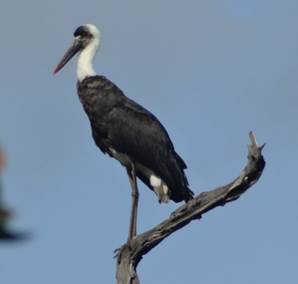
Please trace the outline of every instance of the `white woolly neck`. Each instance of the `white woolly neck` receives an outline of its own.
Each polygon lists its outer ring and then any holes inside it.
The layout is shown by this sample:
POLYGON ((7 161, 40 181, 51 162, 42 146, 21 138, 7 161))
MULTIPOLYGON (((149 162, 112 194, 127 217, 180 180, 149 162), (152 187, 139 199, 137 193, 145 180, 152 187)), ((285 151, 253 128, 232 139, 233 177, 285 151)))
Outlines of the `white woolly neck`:
POLYGON ((99 38, 95 37, 90 41, 90 42, 80 53, 78 57, 77 64, 77 77, 80 82, 81 82, 87 77, 96 75, 96 73, 93 67, 93 60, 95 56, 99 46, 99 38))

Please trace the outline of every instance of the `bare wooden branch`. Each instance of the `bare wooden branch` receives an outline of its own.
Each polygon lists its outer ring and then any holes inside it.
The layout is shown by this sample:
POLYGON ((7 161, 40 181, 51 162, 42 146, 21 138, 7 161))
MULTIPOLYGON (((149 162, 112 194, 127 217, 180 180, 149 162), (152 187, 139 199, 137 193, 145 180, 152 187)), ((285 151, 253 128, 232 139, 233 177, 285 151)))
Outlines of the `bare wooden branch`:
POLYGON ((218 206, 222 206, 237 199, 249 188, 257 182, 261 175, 265 166, 265 161, 262 155, 262 150, 265 145, 259 146, 254 133, 250 131, 249 135, 251 143, 248 147, 248 160, 247 164, 238 177, 230 183, 207 192, 203 192, 187 203, 177 209, 165 220, 150 230, 138 235, 132 240, 124 245, 118 250, 117 257, 117 270, 116 274, 117 284, 140 284, 136 269, 143 256, 156 246, 167 237, 188 224, 193 220, 200 219, 203 214, 218 206))

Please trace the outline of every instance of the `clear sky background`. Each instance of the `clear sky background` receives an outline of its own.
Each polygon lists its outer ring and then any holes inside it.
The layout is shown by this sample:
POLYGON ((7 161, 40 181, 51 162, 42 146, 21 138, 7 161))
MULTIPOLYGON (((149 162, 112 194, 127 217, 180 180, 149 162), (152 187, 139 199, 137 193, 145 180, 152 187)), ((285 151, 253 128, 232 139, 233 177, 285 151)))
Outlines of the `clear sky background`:
MULTIPOLYGON (((297 188, 298 134, 297 128, 298 106, 298 2, 293 0, 261 0, 241 1, 229 0, 141 1, 137 0, 57 1, 12 0, 1 3, 0 18, 1 51, 0 56, 0 141, 10 161, 4 175, 5 201, 18 212, 10 228, 32 232, 32 239, 18 244, 0 244, 0 266, 1 284, 51 284, 114 283, 115 265, 113 250, 120 246, 127 238, 130 203, 130 190, 125 171, 117 162, 102 154, 96 147, 91 136, 89 122, 77 98, 76 89, 75 64, 73 60, 57 77, 52 75, 53 69, 72 40, 72 33, 80 24, 95 23, 102 30, 102 44, 95 63, 96 70, 113 81, 129 96, 156 114, 167 129, 178 152, 188 164, 187 174, 192 190, 198 193, 229 182, 239 174, 246 161, 249 130, 254 130, 260 143, 267 142, 264 154, 268 164, 260 181, 236 202, 209 212, 198 222, 194 222, 173 235, 144 257, 138 269, 142 284, 163 283, 238 283, 297 283, 298 247, 298 192, 297 188)), ((176 208, 177 204, 159 205, 154 194, 141 184, 139 231, 147 230, 165 218, 176 208)))

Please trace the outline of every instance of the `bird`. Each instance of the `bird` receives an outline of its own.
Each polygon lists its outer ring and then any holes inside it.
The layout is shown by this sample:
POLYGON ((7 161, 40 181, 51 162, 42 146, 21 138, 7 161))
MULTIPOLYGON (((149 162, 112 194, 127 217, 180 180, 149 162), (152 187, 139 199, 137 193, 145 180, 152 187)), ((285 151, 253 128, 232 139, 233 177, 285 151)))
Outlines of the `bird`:
POLYGON ((92 24, 86 24, 78 27, 73 34, 74 38, 73 42, 55 68, 53 74, 57 73, 69 62, 71 58, 78 54, 76 71, 77 75, 77 91, 79 99, 90 121, 93 139, 100 150, 104 153, 117 160, 126 168, 132 191, 132 203, 129 236, 129 240, 136 235, 136 225, 138 201, 137 177, 156 194, 160 203, 166 203, 171 200, 175 202, 188 201, 193 198, 194 193, 190 190, 188 181, 185 173, 186 163, 177 153, 167 131, 155 115, 145 108, 125 95, 119 87, 103 75, 97 75, 93 66, 93 61, 101 42, 101 34, 98 28, 92 24))

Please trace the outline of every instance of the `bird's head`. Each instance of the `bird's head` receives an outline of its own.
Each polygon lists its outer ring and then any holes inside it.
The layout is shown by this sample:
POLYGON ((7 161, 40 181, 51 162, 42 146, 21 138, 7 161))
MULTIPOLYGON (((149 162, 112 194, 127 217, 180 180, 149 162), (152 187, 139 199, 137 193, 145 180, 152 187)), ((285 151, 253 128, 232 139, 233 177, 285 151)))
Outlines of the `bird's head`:
POLYGON ((98 48, 100 41, 100 33, 96 26, 95 26, 91 24, 87 24, 81 26, 76 29, 73 35, 74 35, 74 40, 72 44, 66 52, 58 64, 53 73, 55 74, 59 72, 67 63, 73 56, 87 48, 87 47, 92 45, 92 46, 95 50, 98 48))

